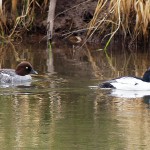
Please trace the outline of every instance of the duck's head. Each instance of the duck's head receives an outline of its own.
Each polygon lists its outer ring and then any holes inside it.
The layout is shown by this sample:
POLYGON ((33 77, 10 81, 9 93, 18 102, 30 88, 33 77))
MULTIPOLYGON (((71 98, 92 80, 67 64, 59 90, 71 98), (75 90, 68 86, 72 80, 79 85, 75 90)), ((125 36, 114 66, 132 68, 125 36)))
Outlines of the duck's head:
POLYGON ((19 64, 18 65, 15 71, 17 75, 24 76, 30 74, 38 74, 33 68, 31 64, 29 62, 25 61, 24 61, 19 64))
POLYGON ((150 82, 150 66, 147 71, 144 73, 143 77, 143 81, 148 82, 150 82))

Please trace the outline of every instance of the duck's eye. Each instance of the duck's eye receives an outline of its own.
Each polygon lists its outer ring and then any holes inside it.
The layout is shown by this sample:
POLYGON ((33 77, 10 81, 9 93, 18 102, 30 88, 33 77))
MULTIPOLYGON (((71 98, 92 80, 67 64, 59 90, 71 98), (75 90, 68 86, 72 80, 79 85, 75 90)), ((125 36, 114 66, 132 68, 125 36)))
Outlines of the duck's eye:
POLYGON ((26 67, 26 70, 30 69, 28 68, 30 67, 26 67))

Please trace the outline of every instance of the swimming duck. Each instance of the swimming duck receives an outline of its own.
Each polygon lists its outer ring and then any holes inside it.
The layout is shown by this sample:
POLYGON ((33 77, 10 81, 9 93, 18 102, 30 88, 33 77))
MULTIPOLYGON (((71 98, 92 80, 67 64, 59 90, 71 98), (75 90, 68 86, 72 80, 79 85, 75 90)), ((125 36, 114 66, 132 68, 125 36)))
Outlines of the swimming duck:
POLYGON ((142 78, 136 77, 129 77, 131 76, 122 77, 114 79, 104 82, 98 86, 101 88, 114 89, 125 90, 150 90, 150 67, 144 74, 142 78))
POLYGON ((32 79, 30 75, 28 74, 38 74, 33 68, 31 64, 29 62, 25 61, 24 61, 19 64, 17 66, 15 70, 13 69, 0 69, 0 83, 8 83, 23 82, 30 81, 32 79))

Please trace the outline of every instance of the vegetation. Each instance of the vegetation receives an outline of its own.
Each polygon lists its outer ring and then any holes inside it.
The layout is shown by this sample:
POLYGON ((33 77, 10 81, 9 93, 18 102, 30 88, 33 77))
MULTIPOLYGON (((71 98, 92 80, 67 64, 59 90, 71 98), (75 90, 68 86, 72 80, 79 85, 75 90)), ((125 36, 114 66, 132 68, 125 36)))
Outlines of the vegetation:
POLYGON ((127 36, 130 37, 132 42, 136 40, 141 37, 147 40, 150 32, 149 23, 150 25, 150 0, 98 0, 98 2, 93 19, 91 20, 89 30, 87 34, 88 39, 89 38, 98 30, 100 31, 100 35, 104 33, 104 38, 108 37, 109 35, 109 39, 107 43, 105 48, 107 47, 113 36, 117 34, 118 33, 126 38, 127 36))
POLYGON ((20 1, 14 0, 8 0, 4 1, 0 0, 0 38, 11 39, 12 37, 12 36, 16 38, 17 37, 21 37, 22 34, 34 27, 35 23, 35 20, 37 20, 39 16, 39 12, 40 13, 42 14, 46 9, 48 5, 48 0, 24 0, 20 1))
MULTIPOLYGON (((101 37, 107 38, 106 49, 112 39, 115 35, 122 35, 126 38, 127 37, 131 37, 131 44, 135 41, 140 38, 147 40, 149 36, 150 30, 149 26, 150 22, 150 0, 98 0, 97 6, 92 20, 90 21, 87 34, 87 40, 94 35, 97 30, 101 37)), ((28 31, 32 31, 39 22, 46 20, 47 16, 49 1, 47 0, 22 0, 21 2, 16 0, 0 0, 0 38, 10 39, 23 37, 21 36, 28 31), (41 14, 42 18, 39 19, 39 13, 41 14)))

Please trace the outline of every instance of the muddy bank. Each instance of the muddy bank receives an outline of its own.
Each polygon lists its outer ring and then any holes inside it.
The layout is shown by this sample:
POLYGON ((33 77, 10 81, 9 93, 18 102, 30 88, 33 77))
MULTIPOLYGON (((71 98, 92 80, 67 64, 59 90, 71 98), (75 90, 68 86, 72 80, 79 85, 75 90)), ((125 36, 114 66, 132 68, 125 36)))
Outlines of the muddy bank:
MULTIPOLYGON (((59 40, 64 40, 64 42, 69 42, 73 44, 77 43, 82 45, 84 43, 87 36, 87 32, 89 27, 89 23, 93 17, 94 15, 97 4, 97 0, 86 0, 88 1, 82 0, 74 0, 70 1, 66 0, 61 0, 63 1, 57 1, 55 13, 54 25, 53 36, 53 41, 57 42, 59 40)), ((133 27, 132 31, 129 33, 127 32, 125 36, 124 31, 118 30, 115 34, 113 38, 110 40, 114 43, 123 43, 126 48, 131 49, 136 49, 140 47, 149 47, 149 41, 148 43, 149 38, 145 40, 143 36, 142 38, 142 34, 138 39, 137 37, 133 38, 132 32, 134 28, 134 22, 130 21, 133 27)), ((105 46, 109 39, 111 35, 112 31, 112 27, 113 26, 109 25, 108 26, 104 26, 104 31, 100 31, 99 29, 95 30, 95 32, 91 34, 93 35, 85 42, 96 43, 96 44, 100 43, 105 46)), ((104 8, 104 11, 100 14, 99 19, 104 17, 106 15, 108 7, 107 4, 104 8)), ((43 24, 45 29, 47 24, 43 24)))
POLYGON ((59 35, 60 37, 60 35, 65 38, 69 35, 72 35, 68 33, 73 32, 73 36, 74 35, 76 35, 84 37, 87 31, 88 24, 91 20, 93 16, 97 4, 97 0, 92 0, 88 1, 82 0, 74 0, 70 1, 66 0, 61 0, 63 1, 58 1, 56 7, 56 17, 54 21, 54 36, 59 35))
MULTIPOLYGON (((69 41, 73 43, 78 43, 82 42, 85 37, 87 33, 87 29, 89 25, 88 23, 90 22, 93 17, 97 3, 97 0, 86 0, 88 1, 82 0, 74 0, 70 1, 66 0, 60 0, 62 1, 57 1, 56 5, 55 14, 54 24, 53 35, 53 41, 61 39, 61 40, 64 39, 69 41)), ((45 13, 45 19, 42 18, 44 17, 38 16, 40 17, 36 20, 35 21, 34 26, 31 33, 29 30, 28 34, 29 33, 28 35, 35 34, 42 34, 46 35, 47 31, 47 18, 45 13)), ((46 37, 42 39, 46 41, 46 37)), ((93 41, 95 40, 97 39, 93 39, 93 41)), ((48 7, 47 10, 48 12, 48 7)))
MULTIPOLYGON (((53 41, 55 41, 64 39, 64 41, 69 41, 72 43, 82 43, 87 33, 87 29, 89 25, 88 23, 90 22, 93 17, 97 3, 97 0, 74 0, 70 1, 66 0, 60 0, 62 1, 57 1, 56 5, 55 14, 54 24, 53 35, 53 41)), ((16 41, 28 40, 30 42, 35 42, 46 41, 47 39, 46 34, 47 36, 47 20, 48 14, 49 4, 48 0, 46 5, 45 6, 43 1, 39 2, 39 7, 35 4, 33 2, 33 4, 35 8, 31 7, 31 10, 33 10, 33 14, 31 11, 27 16, 21 16, 22 14, 21 10, 23 8, 19 2, 16 7, 16 11, 15 13, 19 16, 16 16, 13 12, 11 15, 11 5, 9 4, 6 5, 9 15, 9 19, 8 16, 4 16, 6 20, 6 23, 1 22, 8 25, 3 27, 3 31, 6 27, 7 30, 3 32, 10 37, 10 34, 12 34, 11 38, 16 41), (16 19, 20 21, 15 25, 15 21, 16 19)))
MULTIPOLYGON (((97 3, 97 0, 86 0, 88 1, 82 0, 74 0, 70 1, 66 0, 60 0, 62 1, 57 1, 56 5, 55 14, 54 24, 53 35, 52 41, 55 42, 59 41, 59 40, 73 44, 77 43, 79 44, 83 44, 83 40, 84 40, 87 34, 87 28, 89 27, 89 23, 93 17, 97 3)), ((28 29, 27 34, 24 34, 24 39, 31 43, 31 42, 35 42, 46 41, 47 39, 46 34, 47 36, 47 25, 48 5, 47 7, 47 11, 43 13, 39 12, 39 17, 36 18, 33 23, 33 27, 29 30, 28 29), (28 37, 30 38, 25 38, 28 37)), ((95 36, 93 36, 92 40, 87 41, 89 42, 93 42, 97 43, 100 41, 97 35, 95 33, 95 36)), ((37 12, 39 11, 38 9, 37 12)))

